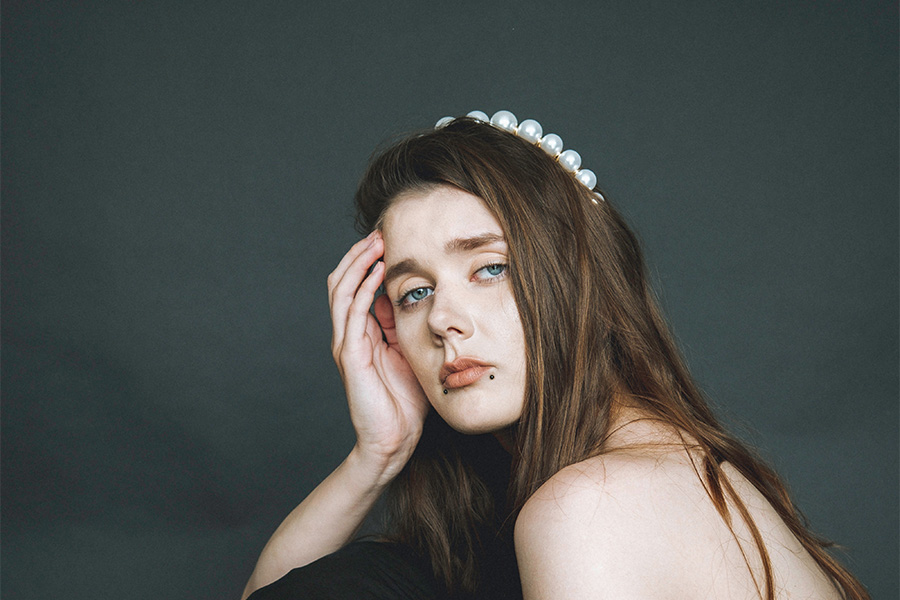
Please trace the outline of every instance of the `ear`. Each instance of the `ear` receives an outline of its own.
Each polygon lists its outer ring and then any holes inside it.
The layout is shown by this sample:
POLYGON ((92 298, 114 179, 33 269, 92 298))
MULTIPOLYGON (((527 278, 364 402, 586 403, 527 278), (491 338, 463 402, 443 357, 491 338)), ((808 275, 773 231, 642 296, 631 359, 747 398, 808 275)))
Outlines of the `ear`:
POLYGON ((393 305, 387 295, 382 294, 375 299, 373 307, 375 316, 379 323, 384 334, 386 341, 391 348, 400 352, 396 331, 393 305))

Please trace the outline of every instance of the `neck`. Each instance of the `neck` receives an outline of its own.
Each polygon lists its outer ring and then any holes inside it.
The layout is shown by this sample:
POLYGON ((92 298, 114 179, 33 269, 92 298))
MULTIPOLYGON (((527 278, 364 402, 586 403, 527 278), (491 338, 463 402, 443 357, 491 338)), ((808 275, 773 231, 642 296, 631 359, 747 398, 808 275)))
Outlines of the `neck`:
POLYGON ((611 411, 609 432, 603 446, 605 452, 639 447, 648 448, 658 448, 662 450, 670 450, 674 448, 683 448, 685 444, 692 445, 696 442, 682 430, 645 410, 637 407, 632 403, 617 401, 611 411))

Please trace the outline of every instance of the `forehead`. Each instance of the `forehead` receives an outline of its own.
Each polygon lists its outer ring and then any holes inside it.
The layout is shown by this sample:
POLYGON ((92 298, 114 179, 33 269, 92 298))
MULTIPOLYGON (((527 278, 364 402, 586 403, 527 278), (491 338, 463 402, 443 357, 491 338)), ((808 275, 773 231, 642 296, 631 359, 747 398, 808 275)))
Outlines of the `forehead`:
POLYGON ((503 232, 498 222, 479 197, 450 186, 439 186, 428 190, 408 192, 397 197, 385 213, 382 227, 385 243, 385 260, 389 260, 393 249, 406 254, 406 250, 421 248, 423 244, 443 244, 449 240, 474 234, 494 233, 502 236, 503 232))

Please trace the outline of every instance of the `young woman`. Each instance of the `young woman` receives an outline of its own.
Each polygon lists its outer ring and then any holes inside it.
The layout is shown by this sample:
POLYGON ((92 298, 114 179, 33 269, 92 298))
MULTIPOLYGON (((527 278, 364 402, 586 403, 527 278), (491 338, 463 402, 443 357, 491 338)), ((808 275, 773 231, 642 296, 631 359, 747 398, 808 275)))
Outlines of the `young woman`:
POLYGON ((255 598, 306 597, 510 597, 571 599, 590 598, 868 598, 865 589, 826 552, 827 543, 808 530, 776 475, 718 423, 689 375, 654 301, 637 241, 611 203, 596 188, 593 173, 578 170, 580 158, 530 120, 519 125, 503 110, 488 121, 484 113, 440 123, 436 130, 399 140, 373 159, 357 191, 358 223, 369 235, 351 248, 327 281, 334 329, 333 353, 345 385, 357 442, 347 459, 286 518, 264 549, 244 593, 255 598), (389 485, 390 527, 383 540, 348 544, 376 500, 389 485))

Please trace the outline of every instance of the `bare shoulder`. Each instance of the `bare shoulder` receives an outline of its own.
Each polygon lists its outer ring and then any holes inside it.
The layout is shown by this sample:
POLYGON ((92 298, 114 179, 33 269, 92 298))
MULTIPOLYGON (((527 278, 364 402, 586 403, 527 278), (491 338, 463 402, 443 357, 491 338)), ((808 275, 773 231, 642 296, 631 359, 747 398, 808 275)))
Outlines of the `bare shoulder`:
MULTIPOLYGON (((762 581, 761 558, 751 534, 742 519, 731 519, 733 526, 728 526, 713 504, 690 456, 684 451, 665 452, 621 452, 594 457, 561 470, 535 492, 522 509, 515 526, 515 546, 525 599, 561 598, 570 600, 618 598, 758 598, 757 581, 762 581)), ((758 527, 772 564, 779 599, 837 598, 832 585, 758 491, 727 463, 723 470, 758 527)))
POLYGON ((679 593, 684 539, 680 530, 697 518, 699 496, 690 475, 696 476, 688 460, 681 461, 659 456, 617 453, 592 458, 563 469, 549 480, 527 501, 516 522, 515 543, 526 598, 621 598, 688 597, 679 593))
POLYGON ((612 516, 621 517, 623 512, 630 513, 635 509, 634 502, 643 499, 646 488, 654 488, 647 478, 660 468, 660 461, 634 454, 618 453, 593 457, 565 468, 557 473, 534 493, 524 507, 517 522, 517 527, 536 526, 547 523, 556 524, 587 520, 592 523, 612 516))

